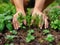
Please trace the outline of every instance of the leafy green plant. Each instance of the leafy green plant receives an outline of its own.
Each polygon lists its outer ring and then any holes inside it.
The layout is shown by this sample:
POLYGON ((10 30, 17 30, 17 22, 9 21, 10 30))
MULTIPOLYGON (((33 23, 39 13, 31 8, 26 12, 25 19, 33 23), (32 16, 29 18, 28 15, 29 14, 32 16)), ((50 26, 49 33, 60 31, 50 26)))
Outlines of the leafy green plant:
POLYGON ((16 12, 14 6, 10 3, 1 3, 0 6, 0 32, 2 32, 5 26, 8 30, 13 30, 12 22, 11 22, 13 14, 16 12))
POLYGON ((19 15, 17 19, 18 20, 20 24, 20 28, 26 29, 25 28, 27 27, 23 26, 23 22, 25 18, 26 17, 21 15, 23 14, 19 13, 19 15))
POLYGON ((44 39, 49 42, 53 42, 54 40, 54 39, 53 35, 49 34, 48 34, 46 38, 44 39))
POLYGON ((27 8, 27 12, 26 19, 28 28, 29 27, 31 26, 32 15, 31 14, 31 9, 27 8))
POLYGON ((44 23, 41 15, 37 15, 33 17, 32 15, 32 17, 33 21, 34 19, 34 24, 32 25, 39 27, 39 25, 44 23))
POLYGON ((12 17, 12 16, 7 15, 9 16, 1 15, 0 16, 0 23, 1 27, 0 25, 0 31, 4 31, 3 30, 6 24, 6 27, 10 30, 12 30, 13 29, 11 21, 12 17))
POLYGON ((8 44, 8 43, 3 44, 6 45, 15 45, 12 43, 8 44))
POLYGON ((10 45, 14 45, 14 43, 10 43, 10 45))
POLYGON ((9 32, 12 34, 15 35, 17 34, 17 31, 15 30, 13 30, 9 32))
POLYGON ((20 28, 27 29, 25 28, 27 27, 23 26, 23 22, 25 18, 26 17, 21 15, 23 14, 19 13, 18 15, 19 15, 17 19, 19 21, 20 27, 20 28))
POLYGON ((55 0, 59 5, 60 5, 60 0, 55 0))
POLYGON ((59 19, 60 15, 60 8, 56 7, 54 7, 50 9, 48 13, 48 15, 51 21, 53 21, 57 19, 59 19))
POLYGON ((34 33, 34 30, 28 30, 28 33, 26 38, 26 42, 29 42, 35 39, 35 37, 31 35, 33 34, 31 33, 34 33))
POLYGON ((4 24, 4 16, 2 15, 0 15, 0 32, 4 31, 3 30, 5 25, 4 24))
POLYGON ((9 41, 13 41, 13 39, 17 36, 13 35, 6 35, 7 36, 5 38, 9 41))
POLYGON ((56 19, 58 20, 52 21, 50 25, 51 25, 51 28, 60 30, 60 20, 56 19))
POLYGON ((50 24, 51 28, 60 30, 60 8, 54 7, 48 12, 48 15, 50 19, 50 24))
POLYGON ((3 44, 6 45, 10 45, 7 43, 3 44))
POLYGON ((51 32, 49 30, 45 29, 44 31, 43 29, 43 34, 49 34, 51 32))

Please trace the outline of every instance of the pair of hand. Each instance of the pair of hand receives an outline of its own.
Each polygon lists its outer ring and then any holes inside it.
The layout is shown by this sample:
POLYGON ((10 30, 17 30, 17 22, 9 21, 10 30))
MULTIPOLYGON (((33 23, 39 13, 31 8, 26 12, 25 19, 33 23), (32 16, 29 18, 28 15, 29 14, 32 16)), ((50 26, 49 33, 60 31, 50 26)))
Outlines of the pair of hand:
MULTIPOLYGON (((32 15, 33 16, 37 16, 35 14, 39 15, 40 17, 42 15, 43 20, 45 25, 45 26, 43 27, 48 28, 48 19, 47 21, 48 17, 39 10, 35 9, 34 8, 32 15)), ((25 16, 25 13, 22 11, 18 11, 13 17, 13 23, 14 29, 18 29, 20 27, 19 23, 17 19, 19 13, 20 13, 24 14, 22 15, 25 16)), ((44 24, 39 24, 40 29, 42 29, 43 25, 44 24)), ((26 20, 24 20, 24 24, 26 25, 26 20)), ((32 20, 31 22, 33 25, 34 20, 32 20)))

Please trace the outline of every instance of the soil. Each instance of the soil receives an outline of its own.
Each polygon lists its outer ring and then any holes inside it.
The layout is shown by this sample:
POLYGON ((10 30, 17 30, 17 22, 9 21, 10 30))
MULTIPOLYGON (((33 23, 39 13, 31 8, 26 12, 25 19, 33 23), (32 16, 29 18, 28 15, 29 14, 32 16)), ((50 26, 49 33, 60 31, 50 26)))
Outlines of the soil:
POLYGON ((60 32, 58 31, 52 30, 54 29, 49 29, 51 34, 54 35, 55 39, 52 43, 48 43, 50 42, 44 40, 44 37, 45 39, 46 35, 44 35, 42 31, 44 31, 36 28, 34 28, 34 32, 35 31, 33 35, 35 36, 35 40, 33 40, 29 43, 28 44, 25 40, 27 35, 27 30, 20 30, 16 31, 19 33, 16 35, 18 37, 14 38, 13 42, 10 42, 5 39, 4 36, 10 34, 7 30, 6 32, 2 34, 1 32, 0 35, 0 45, 4 45, 6 43, 10 43, 8 44, 13 43, 15 44, 13 45, 50 45, 48 44, 56 45, 60 45, 60 32))

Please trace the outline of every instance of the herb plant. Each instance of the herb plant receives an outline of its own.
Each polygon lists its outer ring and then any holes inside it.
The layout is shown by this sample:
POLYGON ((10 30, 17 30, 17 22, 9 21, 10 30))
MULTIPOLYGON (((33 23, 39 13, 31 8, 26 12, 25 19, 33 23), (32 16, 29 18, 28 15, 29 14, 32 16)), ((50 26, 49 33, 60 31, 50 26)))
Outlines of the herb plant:
POLYGON ((60 30, 60 20, 56 19, 55 21, 52 21, 50 25, 51 25, 51 28, 60 30))
POLYGON ((26 42, 29 42, 35 39, 35 37, 31 34, 34 33, 34 30, 28 30, 28 33, 26 38, 26 42))
POLYGON ((0 32, 2 32, 4 28, 6 28, 10 31, 11 30, 13 30, 12 22, 11 21, 14 13, 16 12, 14 6, 10 3, 3 3, 1 4, 0 5, 0 32))
POLYGON ((60 30, 60 8, 54 7, 48 12, 48 15, 50 19, 50 24, 51 28, 60 30))
POLYGON ((48 34, 46 38, 44 39, 49 42, 53 42, 54 40, 54 39, 53 35, 49 34, 48 34))
POLYGON ((13 35, 7 35, 5 38, 9 41, 13 41, 13 39, 17 36, 13 35))
POLYGON ((10 45, 7 43, 3 44, 6 45, 10 45))
POLYGON ((36 16, 32 16, 33 21, 34 19, 34 24, 33 25, 37 27, 40 27, 38 26, 44 23, 41 15, 34 15, 36 16))
POLYGON ((43 29, 43 34, 49 34, 51 32, 49 30, 45 29, 44 31, 43 29))
POLYGON ((30 12, 32 11, 28 8, 27 9, 27 15, 26 16, 27 26, 30 27, 31 25, 32 16, 30 12))
POLYGON ((12 34, 15 35, 17 34, 17 31, 15 30, 13 30, 9 32, 12 34))

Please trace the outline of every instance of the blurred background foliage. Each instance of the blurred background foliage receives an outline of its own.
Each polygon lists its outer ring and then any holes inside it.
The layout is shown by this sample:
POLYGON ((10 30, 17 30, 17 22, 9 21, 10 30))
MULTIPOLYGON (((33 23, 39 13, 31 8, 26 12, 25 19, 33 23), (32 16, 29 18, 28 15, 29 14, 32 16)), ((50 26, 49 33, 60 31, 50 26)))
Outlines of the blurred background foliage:
POLYGON ((14 5, 11 4, 10 0, 0 0, 0 14, 4 14, 8 13, 12 15, 15 14, 16 10, 14 6, 14 5))
MULTIPOLYGON (((10 0, 0 0, 0 14, 4 14, 2 13, 6 14, 4 13, 10 13, 11 15, 15 14, 16 10, 14 6, 11 4, 10 0)), ((60 0, 55 0, 53 3, 48 6, 49 7, 60 5, 60 0)))

